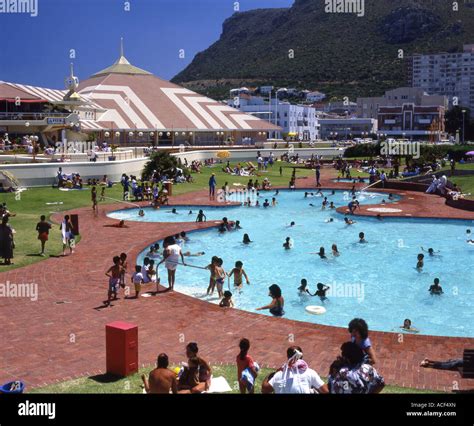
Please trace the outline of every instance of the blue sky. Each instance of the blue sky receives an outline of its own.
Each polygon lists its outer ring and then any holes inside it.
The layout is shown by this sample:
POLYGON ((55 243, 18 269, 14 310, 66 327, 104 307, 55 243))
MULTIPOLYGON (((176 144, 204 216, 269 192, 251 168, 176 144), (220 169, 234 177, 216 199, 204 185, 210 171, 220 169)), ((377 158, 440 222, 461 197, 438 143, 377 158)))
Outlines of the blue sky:
MULTIPOLYGON (((118 57, 120 37, 124 37, 125 55, 131 63, 166 79, 170 79, 189 64, 195 55, 217 41, 221 33, 223 21, 234 13, 234 0, 130 0, 130 11, 124 11, 125 0, 38 0, 38 17, 21 14, 0 14, 0 37, 2 41, 0 63, 0 80, 62 89, 69 69, 69 50, 76 49, 75 74, 82 80, 112 64, 118 57), (179 59, 179 49, 185 49, 186 59, 179 59)), ((240 10, 275 7, 290 7, 294 0, 239 0, 240 10)))

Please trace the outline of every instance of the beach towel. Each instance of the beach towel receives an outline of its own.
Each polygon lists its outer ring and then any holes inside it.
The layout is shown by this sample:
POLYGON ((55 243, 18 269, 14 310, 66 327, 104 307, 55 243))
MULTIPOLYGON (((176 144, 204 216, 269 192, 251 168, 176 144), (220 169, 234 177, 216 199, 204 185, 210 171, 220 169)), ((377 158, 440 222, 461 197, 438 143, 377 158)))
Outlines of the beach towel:
POLYGON ((232 392, 232 388, 229 385, 227 381, 224 377, 212 377, 211 381, 211 385, 207 393, 221 393, 232 392))
MULTIPOLYGON (((249 368, 246 368, 242 373, 241 379, 245 384, 248 391, 251 391, 255 385, 255 379, 251 372, 249 368)), ((257 373, 260 369, 258 363, 254 362, 254 369, 255 369, 257 373)))

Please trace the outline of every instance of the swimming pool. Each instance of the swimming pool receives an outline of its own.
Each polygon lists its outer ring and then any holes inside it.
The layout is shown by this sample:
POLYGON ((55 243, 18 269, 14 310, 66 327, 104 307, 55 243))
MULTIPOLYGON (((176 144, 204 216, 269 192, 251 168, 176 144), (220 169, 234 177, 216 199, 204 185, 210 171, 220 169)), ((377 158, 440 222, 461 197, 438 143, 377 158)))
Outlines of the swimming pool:
MULTIPOLYGON (((410 318, 421 334, 474 337, 474 247, 466 244, 466 229, 474 226, 474 221, 398 218, 382 219, 355 217, 356 223, 350 226, 344 225, 343 216, 332 210, 321 210, 321 198, 304 199, 304 191, 283 191, 277 196, 278 206, 269 209, 251 207, 203 208, 209 220, 227 218, 241 221, 242 230, 220 234, 214 229, 190 233, 190 241, 184 245, 184 251, 205 252, 206 256, 186 258, 189 265, 206 266, 213 255, 222 257, 226 271, 230 271, 236 261, 241 260, 251 281, 240 294, 230 286, 236 308, 251 311, 270 302, 268 295, 268 286, 275 283, 281 287, 285 301, 286 318, 313 323, 345 327, 353 317, 364 317, 372 330, 397 331, 405 318, 410 318), (317 297, 299 296, 297 290, 302 278, 307 278, 311 292, 315 292, 316 284, 320 282, 333 287, 324 305, 317 297), (432 257, 425 253, 425 266, 421 273, 415 269, 417 255, 421 246, 441 251, 432 257), (445 294, 441 296, 431 296, 427 290, 435 278, 439 278, 445 294), (315 316, 307 313, 304 307, 323 304, 327 311, 324 315, 315 316), (286 252, 281 246, 287 236, 294 240, 294 248, 286 252), (329 259, 323 260, 310 253, 318 251, 321 246, 325 247, 329 259), (241 243, 244 232, 248 233, 253 243, 247 246, 241 243), (335 242, 341 254, 338 258, 331 255, 331 246, 335 242), (364 232, 368 241, 365 245, 358 242, 359 232, 364 232), (296 221, 296 226, 288 228, 290 221, 296 221)), ((213 303, 218 303, 217 296, 209 297, 205 295, 210 273, 194 268, 178 267, 176 290, 213 303)), ((185 221, 191 208, 195 220, 196 208, 178 207, 178 215, 167 213, 165 209, 157 211, 147 210, 144 218, 138 218, 136 210, 114 212, 110 216, 126 219, 143 219, 149 221, 185 221)), ((339 206, 348 204, 349 193, 338 192, 327 199, 339 206)), ((379 204, 386 195, 374 194, 360 197, 362 203, 379 204)), ((166 283, 166 271, 160 266, 160 276, 166 283)), ((271 198, 273 192, 260 198, 271 198)), ((142 262, 146 250, 139 257, 142 262)))

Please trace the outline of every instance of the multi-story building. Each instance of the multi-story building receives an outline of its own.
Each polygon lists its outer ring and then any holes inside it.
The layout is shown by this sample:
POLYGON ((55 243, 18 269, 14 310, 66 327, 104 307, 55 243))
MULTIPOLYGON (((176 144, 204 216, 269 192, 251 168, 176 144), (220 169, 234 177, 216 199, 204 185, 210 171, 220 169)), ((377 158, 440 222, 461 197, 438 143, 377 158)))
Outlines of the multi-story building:
POLYGON ((268 121, 272 124, 281 127, 282 131, 275 131, 270 133, 270 137, 277 138, 283 138, 288 137, 298 139, 305 141, 314 141, 318 139, 318 126, 315 107, 303 105, 297 105, 273 99, 269 104, 268 99, 256 96, 252 96, 245 95, 239 97, 239 102, 235 103, 235 99, 229 100, 229 105, 238 108, 243 112, 247 113, 268 121))
POLYGON ((379 108, 384 107, 401 107, 405 104, 413 104, 417 106, 429 106, 436 107, 440 106, 446 109, 448 106, 448 99, 446 96, 434 95, 429 95, 421 88, 404 87, 386 91, 383 96, 375 97, 357 98, 357 116, 361 118, 378 118, 379 108))
POLYGON ((430 54, 425 55, 417 54, 408 59, 408 68, 409 82, 411 86, 420 88, 430 94, 446 95, 449 100, 449 106, 457 105, 470 108, 472 117, 474 114, 474 44, 464 45, 463 52, 430 54))
POLYGON ((320 135, 321 139, 347 139, 363 137, 368 137, 377 133, 377 120, 370 118, 347 118, 339 117, 337 118, 319 118, 318 122, 320 127, 320 135))
POLYGON ((445 124, 444 117, 445 111, 444 107, 438 106, 419 106, 408 103, 401 106, 394 106, 380 107, 378 114, 378 131, 390 137, 400 137, 410 139, 429 140, 433 142, 441 140, 445 133, 445 124))

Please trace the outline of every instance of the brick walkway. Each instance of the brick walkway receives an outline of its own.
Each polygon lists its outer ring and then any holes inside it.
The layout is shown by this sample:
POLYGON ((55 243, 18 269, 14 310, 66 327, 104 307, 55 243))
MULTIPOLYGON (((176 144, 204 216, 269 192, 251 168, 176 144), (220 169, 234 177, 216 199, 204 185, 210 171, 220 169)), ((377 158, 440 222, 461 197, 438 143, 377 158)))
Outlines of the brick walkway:
MULTIPOLYGON (((203 355, 213 363, 234 363, 239 339, 244 336, 252 341, 252 355, 263 365, 277 366, 281 364, 290 339, 302 346, 309 364, 323 375, 327 375, 329 365, 338 354, 340 345, 348 339, 348 333, 344 329, 275 318, 237 310, 223 310, 214 305, 174 292, 137 300, 118 300, 112 308, 98 309, 106 297, 106 279, 104 273, 111 263, 111 257, 123 251, 129 253, 130 265, 143 248, 157 240, 185 229, 190 230, 205 228, 214 224, 161 224, 129 222, 128 228, 120 229, 103 226, 115 222, 105 216, 107 211, 117 209, 117 205, 103 206, 98 218, 88 209, 78 209, 82 239, 74 255, 63 258, 52 258, 27 267, 0 274, 0 282, 25 283, 38 283, 39 299, 35 303, 24 299, 0 298, 1 345, 0 360, 0 383, 20 377, 30 387, 96 373, 105 370, 105 324, 115 320, 131 321, 139 326, 139 349, 140 363, 152 364, 158 352, 168 352, 172 363, 184 360, 184 342, 196 340, 199 344, 203 355)), ((474 339, 405 335, 402 344, 395 333, 372 332, 371 337, 380 360, 378 367, 389 384, 424 389, 451 390, 455 383, 461 388, 468 386, 468 381, 460 379, 457 373, 420 369, 418 364, 426 356, 435 359, 461 358, 464 347, 474 348, 474 339)), ((442 199, 417 193, 408 193, 398 206, 403 212, 415 216, 457 217, 474 219, 473 215, 445 206, 442 199)), ((172 198, 174 204, 210 204, 203 190, 196 193, 172 198)), ((335 183, 326 178, 322 185, 336 189, 347 188, 349 184, 335 183)), ((302 179, 297 182, 298 187, 313 187, 313 179, 302 179)), ((363 207, 361 214, 374 214, 363 207)), ((177 286, 179 290, 179 270, 177 286)))

